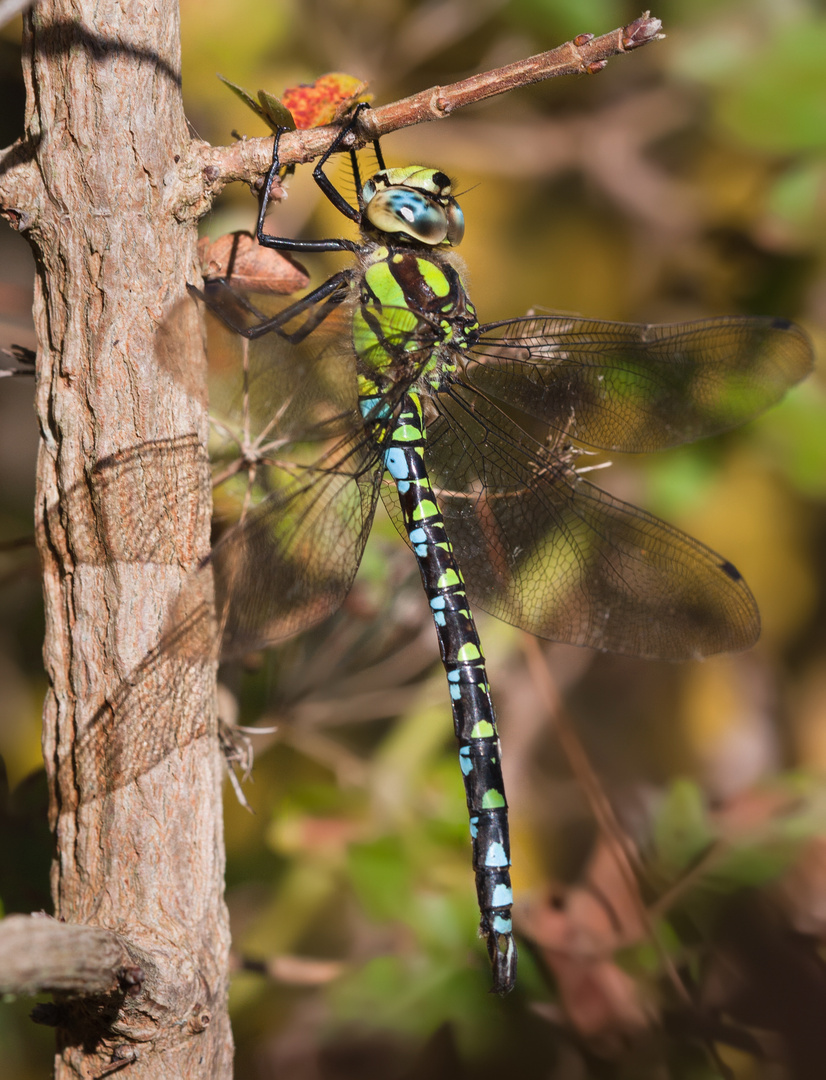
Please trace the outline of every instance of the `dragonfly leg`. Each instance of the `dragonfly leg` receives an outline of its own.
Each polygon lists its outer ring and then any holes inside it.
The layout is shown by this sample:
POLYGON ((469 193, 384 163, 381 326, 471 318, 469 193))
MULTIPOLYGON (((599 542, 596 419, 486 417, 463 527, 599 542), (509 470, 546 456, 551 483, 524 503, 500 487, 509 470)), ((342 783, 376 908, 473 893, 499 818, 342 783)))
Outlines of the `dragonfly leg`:
POLYGON ((254 340, 272 332, 292 343, 299 343, 321 324, 327 317, 348 296, 350 271, 342 271, 328 278, 322 285, 270 318, 261 312, 243 295, 235 291, 223 281, 212 283, 206 293, 193 286, 188 286, 190 293, 197 297, 231 330, 249 339, 254 340), (303 323, 295 330, 289 331, 284 327, 304 312, 308 313, 303 323), (257 321, 250 326, 244 322, 245 315, 252 315, 257 321))
MULTIPOLYGON (((358 252, 359 246, 356 242, 342 238, 332 238, 320 240, 300 240, 293 238, 275 236, 264 231, 265 219, 271 199, 271 189, 281 167, 279 155, 279 147, 281 136, 288 128, 279 128, 276 132, 273 145, 273 157, 266 179, 260 203, 256 232, 257 241, 263 246, 279 250, 308 253, 330 251, 341 251, 358 252)), ((360 213, 354 210, 333 187, 327 178, 321 173, 327 188, 319 181, 320 186, 340 211, 357 223, 360 219, 360 213)), ((337 135, 330 148, 320 161, 317 170, 338 146, 343 138, 352 128, 348 125, 337 135)))
MULTIPOLYGON (((361 207, 355 208, 351 206, 334 186, 324 171, 324 167, 329 159, 339 148, 344 139, 358 127, 360 114, 371 107, 367 102, 361 102, 354 109, 348 121, 341 129, 327 150, 319 160, 313 171, 313 178, 324 194, 337 210, 357 223, 361 221, 361 207)), ((350 149, 351 164, 356 190, 360 198, 362 187, 356 151, 350 149)), ((374 146, 377 159, 381 168, 385 167, 378 140, 374 140, 374 146)))

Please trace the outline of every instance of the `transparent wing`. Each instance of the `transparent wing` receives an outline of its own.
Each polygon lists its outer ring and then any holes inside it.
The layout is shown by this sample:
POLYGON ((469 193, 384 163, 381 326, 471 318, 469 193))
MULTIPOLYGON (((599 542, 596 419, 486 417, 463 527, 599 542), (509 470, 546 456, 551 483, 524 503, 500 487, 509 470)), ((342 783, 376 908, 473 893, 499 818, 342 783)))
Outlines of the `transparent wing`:
POLYGON ((209 319, 209 379, 210 409, 214 432, 212 453, 225 459, 234 452, 244 452, 248 458, 274 456, 292 451, 296 444, 319 444, 362 427, 358 406, 355 360, 341 311, 337 313, 303 343, 294 344, 274 332, 250 341, 220 325, 213 319, 209 319))
MULTIPOLYGON (((224 448, 221 464, 224 494, 216 494, 216 507, 238 522, 215 547, 212 560, 216 574, 223 655, 242 653, 284 638, 324 619, 338 608, 352 585, 372 523, 382 475, 380 450, 358 408, 357 362, 345 312, 336 312, 298 346, 271 332, 252 342, 233 336, 234 360, 219 367, 211 388, 211 402, 224 448), (237 361, 240 342, 244 362, 237 361)), ((388 423, 404 394, 429 360, 436 333, 429 319, 416 319, 404 307, 383 309, 381 342, 359 362, 367 372, 379 370, 390 359, 398 372, 374 408, 388 423)))
POLYGON ((615 323, 565 317, 521 318, 481 327, 481 339, 472 351, 465 374, 469 385, 526 413, 549 427, 590 446, 628 452, 644 452, 668 447, 732 428, 767 409, 812 369, 812 344, 800 328, 786 320, 762 318, 717 318, 692 323, 656 326, 615 323))
POLYGON ((381 476, 376 453, 360 431, 341 442, 313 465, 290 468, 271 466, 267 469, 268 484, 273 490, 218 542, 211 557, 216 577, 217 600, 224 655, 237 655, 292 635, 332 614, 341 605, 352 584, 371 528, 381 476))
MULTIPOLYGON (((548 447, 536 443, 491 402, 467 388, 456 386, 434 399, 439 414, 428 429, 427 463, 472 604, 539 637, 648 658, 685 659, 749 647, 759 635, 759 617, 753 596, 734 567, 704 545, 649 514, 610 496, 577 475, 570 450, 560 445, 548 447)), ((388 499, 393 517, 399 525, 398 513, 388 499)))
MULTIPOLYGON (((209 319, 210 409, 213 429, 211 450, 217 486, 215 496, 216 518, 225 529, 210 558, 215 573, 222 655, 237 655, 285 638, 325 618, 340 606, 354 580, 372 522, 380 477, 376 456, 358 411, 355 360, 341 312, 335 311, 316 332, 298 345, 274 331, 251 341, 209 319)), ((225 288, 208 299, 222 317, 241 325, 270 314, 257 311, 241 296, 225 288)))

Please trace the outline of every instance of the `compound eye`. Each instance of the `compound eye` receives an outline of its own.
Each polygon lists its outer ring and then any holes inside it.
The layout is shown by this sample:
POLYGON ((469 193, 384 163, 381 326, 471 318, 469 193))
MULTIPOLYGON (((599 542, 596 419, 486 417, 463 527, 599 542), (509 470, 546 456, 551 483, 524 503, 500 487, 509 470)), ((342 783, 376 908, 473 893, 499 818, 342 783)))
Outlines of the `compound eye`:
POLYGON ((465 222, 463 213, 459 206, 455 201, 451 200, 446 207, 445 211, 447 222, 447 230, 446 237, 447 241, 450 245, 455 246, 459 244, 464 236, 465 226, 465 222))
MULTIPOLYGON (((383 191, 371 190, 364 212, 371 225, 379 231, 390 234, 404 233, 420 243, 436 246, 444 242, 448 236, 450 226, 447 213, 443 207, 420 191, 400 186, 396 186, 383 191)), ((365 198, 369 186, 365 183, 365 198)))

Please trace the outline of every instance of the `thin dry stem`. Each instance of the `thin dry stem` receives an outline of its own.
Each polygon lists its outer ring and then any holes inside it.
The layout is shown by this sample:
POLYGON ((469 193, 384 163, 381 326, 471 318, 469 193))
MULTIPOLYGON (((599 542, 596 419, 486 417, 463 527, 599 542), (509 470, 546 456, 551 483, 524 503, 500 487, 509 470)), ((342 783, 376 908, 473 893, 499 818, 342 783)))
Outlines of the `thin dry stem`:
MULTIPOLYGON (((370 110, 362 115, 360 126, 363 133, 351 143, 358 147, 406 126, 446 117, 458 109, 500 94, 556 76, 596 73, 604 68, 610 58, 663 38, 660 20, 647 13, 631 23, 599 37, 584 34, 550 51, 472 77, 444 87, 434 87, 397 102, 370 110)), ((245 139, 226 147, 199 146, 199 156, 210 199, 215 197, 228 183, 239 180, 251 184, 268 169, 272 156, 272 138, 245 139)), ((283 164, 305 163, 318 157, 328 148, 338 130, 334 125, 285 133, 280 143, 280 157, 283 164)))

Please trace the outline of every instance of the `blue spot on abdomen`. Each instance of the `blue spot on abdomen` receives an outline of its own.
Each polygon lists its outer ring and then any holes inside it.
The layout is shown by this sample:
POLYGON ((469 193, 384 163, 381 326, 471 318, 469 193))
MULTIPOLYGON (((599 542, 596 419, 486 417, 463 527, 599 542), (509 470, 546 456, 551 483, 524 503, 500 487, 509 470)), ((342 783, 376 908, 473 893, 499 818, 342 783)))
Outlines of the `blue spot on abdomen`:
POLYGON ((410 474, 408 462, 404 453, 401 449, 394 447, 387 449, 384 455, 384 460, 385 466, 396 481, 408 479, 410 474))

